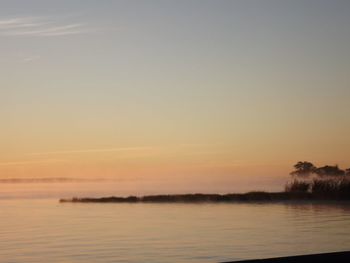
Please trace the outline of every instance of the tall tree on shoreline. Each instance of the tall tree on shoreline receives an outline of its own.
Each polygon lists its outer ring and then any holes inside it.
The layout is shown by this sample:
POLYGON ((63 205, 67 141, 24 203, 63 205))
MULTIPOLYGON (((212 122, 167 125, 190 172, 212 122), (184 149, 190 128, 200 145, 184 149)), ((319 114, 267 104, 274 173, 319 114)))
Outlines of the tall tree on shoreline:
POLYGON ((339 168, 338 165, 331 166, 327 165, 326 166, 320 167, 314 170, 316 171, 313 172, 319 176, 344 176, 346 174, 345 171, 339 168))
POLYGON ((289 173, 294 176, 306 177, 314 173, 317 168, 310 162, 304 161, 299 161, 298 163, 294 165, 295 170, 293 172, 289 173))

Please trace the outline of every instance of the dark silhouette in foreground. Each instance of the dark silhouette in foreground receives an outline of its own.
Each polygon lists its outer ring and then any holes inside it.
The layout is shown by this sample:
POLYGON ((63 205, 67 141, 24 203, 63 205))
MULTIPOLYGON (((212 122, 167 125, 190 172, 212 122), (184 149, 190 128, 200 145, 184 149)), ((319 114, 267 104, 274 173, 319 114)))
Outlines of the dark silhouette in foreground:
POLYGON ((344 252, 338 252, 328 253, 316 254, 306 255, 296 256, 284 257, 272 258, 264 259, 248 260, 238 261, 226 262, 229 263, 240 263, 238 262, 245 263, 301 263, 305 262, 310 263, 310 262, 325 263, 335 263, 333 262, 340 263, 345 263, 350 262, 350 251, 346 251, 344 252))

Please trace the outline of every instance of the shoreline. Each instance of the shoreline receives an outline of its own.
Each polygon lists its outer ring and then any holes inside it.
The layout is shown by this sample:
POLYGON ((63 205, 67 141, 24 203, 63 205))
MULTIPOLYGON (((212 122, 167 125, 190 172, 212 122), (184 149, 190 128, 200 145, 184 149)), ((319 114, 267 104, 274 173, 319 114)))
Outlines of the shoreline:
POLYGON ((297 192, 247 192, 249 193, 211 194, 204 194, 200 193, 192 194, 157 195, 136 196, 120 197, 116 196, 100 197, 82 197, 80 198, 76 197, 69 199, 60 199, 59 202, 64 203, 64 202, 79 203, 219 203, 242 202, 267 202, 290 201, 343 201, 350 200, 349 196, 330 196, 318 195, 313 193, 297 192))

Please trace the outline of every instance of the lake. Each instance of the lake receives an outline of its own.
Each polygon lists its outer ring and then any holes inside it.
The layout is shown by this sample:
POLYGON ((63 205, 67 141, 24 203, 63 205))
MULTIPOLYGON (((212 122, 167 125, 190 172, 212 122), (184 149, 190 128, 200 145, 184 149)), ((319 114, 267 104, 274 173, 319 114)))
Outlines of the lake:
POLYGON ((129 204, 59 203, 57 199, 2 199, 0 203, 0 262, 118 262, 212 262, 269 257, 348 250, 350 249, 350 202, 326 202, 242 203, 220 204, 129 204))

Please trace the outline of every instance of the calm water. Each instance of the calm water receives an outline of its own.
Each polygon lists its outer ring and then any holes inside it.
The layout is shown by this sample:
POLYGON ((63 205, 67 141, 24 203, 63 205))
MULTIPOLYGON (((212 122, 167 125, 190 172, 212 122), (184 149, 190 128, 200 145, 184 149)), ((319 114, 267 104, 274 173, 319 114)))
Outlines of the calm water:
POLYGON ((0 262, 149 262, 210 262, 311 253, 350 250, 350 203, 332 204, 281 203, 277 204, 71 204, 67 203, 61 204, 51 198, 43 200, 0 200, 0 262))

